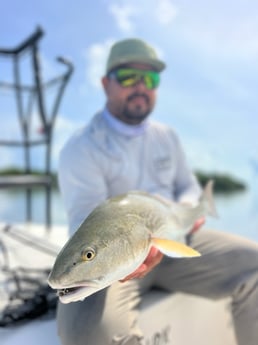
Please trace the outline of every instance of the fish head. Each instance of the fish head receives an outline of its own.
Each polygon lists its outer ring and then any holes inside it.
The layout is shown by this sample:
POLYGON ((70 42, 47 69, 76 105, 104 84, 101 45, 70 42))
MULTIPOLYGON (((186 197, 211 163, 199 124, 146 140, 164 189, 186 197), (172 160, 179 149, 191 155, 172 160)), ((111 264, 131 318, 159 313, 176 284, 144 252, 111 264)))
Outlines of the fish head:
POLYGON ((58 255, 48 278, 48 283, 52 288, 57 290, 59 298, 62 303, 68 303, 81 300, 98 291, 110 285, 115 281, 122 279, 134 270, 143 260, 146 253, 142 253, 141 248, 137 249, 133 242, 128 239, 127 228, 128 224, 119 227, 114 225, 114 218, 112 223, 105 219, 105 222, 93 227, 87 220, 70 239, 58 255), (109 225, 113 227, 106 231, 109 225))
POLYGON ((61 302, 66 303, 79 300, 99 290, 102 285, 105 284, 104 277, 99 269, 106 260, 102 260, 104 249, 99 251, 99 246, 97 244, 77 242, 75 238, 72 238, 62 250, 57 257, 53 267, 48 278, 48 284, 54 289, 56 289, 61 302))

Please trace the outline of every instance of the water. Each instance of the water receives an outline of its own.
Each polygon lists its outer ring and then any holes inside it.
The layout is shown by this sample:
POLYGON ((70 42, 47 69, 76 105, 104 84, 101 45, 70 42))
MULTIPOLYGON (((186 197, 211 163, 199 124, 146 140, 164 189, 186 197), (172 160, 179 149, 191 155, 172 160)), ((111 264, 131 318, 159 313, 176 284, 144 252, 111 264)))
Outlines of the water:
MULTIPOLYGON (((206 225, 215 228, 228 232, 238 234, 254 240, 258 242, 258 193, 254 189, 250 191, 242 192, 229 195, 223 195, 215 196, 215 201, 219 216, 218 219, 207 218, 206 225)), ((25 197, 23 191, 6 191, 0 190, 0 222, 21 223, 25 221, 25 197)), ((53 193, 52 215, 53 219, 53 224, 60 225, 67 225, 67 218, 64 210, 64 206, 58 190, 53 193)), ((44 194, 41 190, 33 193, 33 222, 40 223, 44 222, 45 209, 44 202, 44 194)))
MULTIPOLYGON (((5 190, 0 191, 0 222, 15 223, 22 223, 25 221, 26 213, 26 202, 25 195, 24 191, 20 190, 13 190, 9 191, 5 190)), ((44 223, 45 219, 45 195, 43 190, 40 189, 32 192, 32 221, 36 223, 44 223)), ((67 219, 64 208, 63 202, 58 191, 56 189, 52 194, 52 223, 58 225, 67 225, 67 219)))
POLYGON ((215 198, 216 207, 218 211, 219 217, 218 219, 207 218, 207 225, 230 233, 234 233, 254 240, 258 242, 258 210, 257 206, 258 200, 255 193, 249 192, 240 192, 230 196, 225 195, 217 196, 215 198))

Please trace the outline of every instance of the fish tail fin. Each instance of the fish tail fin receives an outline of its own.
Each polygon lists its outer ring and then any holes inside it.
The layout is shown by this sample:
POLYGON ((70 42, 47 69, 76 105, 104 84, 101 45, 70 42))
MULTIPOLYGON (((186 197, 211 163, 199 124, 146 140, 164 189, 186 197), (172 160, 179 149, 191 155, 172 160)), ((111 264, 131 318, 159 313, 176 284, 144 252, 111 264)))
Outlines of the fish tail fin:
POLYGON ((206 185, 204 189, 203 193, 200 199, 200 201, 204 206, 207 213, 212 216, 216 218, 218 218, 218 214, 215 205, 213 195, 213 190, 214 182, 213 180, 209 180, 206 185))

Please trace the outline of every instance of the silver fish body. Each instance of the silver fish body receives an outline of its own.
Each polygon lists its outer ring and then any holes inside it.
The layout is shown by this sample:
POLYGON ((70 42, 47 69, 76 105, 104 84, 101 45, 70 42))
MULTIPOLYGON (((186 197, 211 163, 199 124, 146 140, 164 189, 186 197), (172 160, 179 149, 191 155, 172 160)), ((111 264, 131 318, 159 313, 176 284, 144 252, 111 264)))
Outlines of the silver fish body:
POLYGON ((192 257, 201 255, 196 251, 183 244, 185 236, 193 226, 197 219, 208 214, 215 214, 212 198, 212 181, 206 187, 198 205, 194 207, 186 206, 171 202, 144 192, 132 192, 109 199, 94 209, 66 244, 58 255, 47 282, 53 289, 57 289, 61 302, 66 303, 81 300, 123 278, 138 268, 148 255, 151 246, 155 246, 165 254, 174 257, 192 257))

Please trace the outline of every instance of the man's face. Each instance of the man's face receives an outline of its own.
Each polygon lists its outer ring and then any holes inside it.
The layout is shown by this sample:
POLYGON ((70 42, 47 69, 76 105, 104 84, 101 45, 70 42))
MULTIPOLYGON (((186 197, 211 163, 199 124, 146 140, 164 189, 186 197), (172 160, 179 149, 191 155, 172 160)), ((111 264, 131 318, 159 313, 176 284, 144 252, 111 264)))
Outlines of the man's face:
MULTIPOLYGON (((156 89, 147 89, 142 80, 135 85, 127 87, 124 87, 119 84, 115 78, 109 78, 105 76, 102 80, 102 83, 106 93, 107 97, 107 106, 110 112, 116 117, 122 121, 128 124, 132 125, 141 123, 150 113, 155 105, 156 95, 156 89)), ((132 68, 142 70, 153 70, 152 66, 140 64, 133 63, 135 64, 129 64, 125 67, 132 68)))

